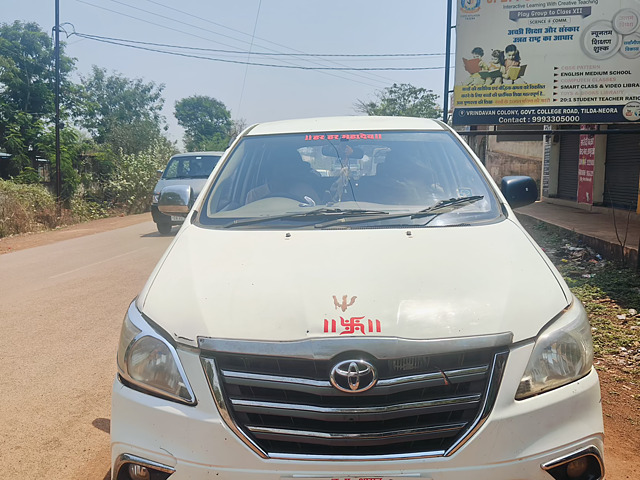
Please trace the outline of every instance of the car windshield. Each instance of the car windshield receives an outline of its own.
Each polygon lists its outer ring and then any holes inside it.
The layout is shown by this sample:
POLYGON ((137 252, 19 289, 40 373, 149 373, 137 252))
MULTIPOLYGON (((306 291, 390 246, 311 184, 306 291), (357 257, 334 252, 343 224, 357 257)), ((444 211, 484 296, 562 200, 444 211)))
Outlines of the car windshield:
POLYGON ((222 168, 206 196, 200 217, 200 224, 230 228, 260 228, 264 229, 297 228, 366 228, 458 225, 494 221, 500 217, 497 199, 483 174, 457 137, 447 131, 382 131, 370 132, 311 133, 247 136, 237 144, 222 168))
POLYGON ((162 178, 168 180, 174 179, 197 178, 207 178, 210 174, 220 158, 220 156, 212 155, 193 155, 191 156, 186 156, 172 157, 163 173, 162 178))

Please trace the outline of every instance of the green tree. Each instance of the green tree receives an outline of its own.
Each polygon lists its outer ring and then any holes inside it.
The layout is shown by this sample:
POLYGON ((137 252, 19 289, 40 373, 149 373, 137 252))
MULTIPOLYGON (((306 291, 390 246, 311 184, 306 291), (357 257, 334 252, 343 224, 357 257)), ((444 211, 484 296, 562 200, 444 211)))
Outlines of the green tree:
POLYGON ((211 97, 194 95, 176 102, 174 114, 180 126, 185 129, 184 142, 186 149, 190 151, 223 150, 227 148, 233 125, 230 112, 223 103, 211 97))
MULTIPOLYGON (((18 175, 26 167, 36 168, 36 158, 44 156, 42 137, 53 123, 55 115, 55 77, 53 45, 50 36, 41 30, 37 24, 16 21, 12 24, 0 23, 0 149, 12 155, 10 161, 0 163, 0 177, 6 178, 18 175)), ((75 102, 75 88, 68 78, 74 67, 74 59, 64 55, 64 44, 60 45, 61 116, 66 119, 70 106, 75 102)))
POLYGON ((430 90, 413 86, 409 84, 394 84, 392 86, 376 92, 377 101, 366 101, 358 100, 355 105, 355 110, 362 113, 372 116, 402 116, 432 118, 438 118, 442 116, 442 108, 435 102, 439 97, 430 90))
MULTIPOLYGON (((73 196, 78 186, 80 179, 74 164, 77 158, 81 144, 79 140, 80 135, 77 130, 70 128, 65 128, 60 130, 60 146, 61 198, 66 201, 70 200, 73 196)), ((44 154, 45 158, 52 159, 56 159, 55 148, 55 130, 54 126, 49 126, 42 134, 37 148, 44 154)), ((57 165, 52 161, 51 176, 53 182, 57 175, 57 165)))
POLYGON ((81 126, 86 129, 98 144, 108 144, 115 153, 121 151, 125 154, 139 153, 146 150, 159 141, 168 142, 163 134, 167 127, 161 112, 164 102, 162 95, 164 84, 157 85, 153 82, 145 82, 141 79, 130 79, 116 73, 108 74, 106 70, 94 65, 90 76, 81 77, 82 101, 77 111, 81 126))

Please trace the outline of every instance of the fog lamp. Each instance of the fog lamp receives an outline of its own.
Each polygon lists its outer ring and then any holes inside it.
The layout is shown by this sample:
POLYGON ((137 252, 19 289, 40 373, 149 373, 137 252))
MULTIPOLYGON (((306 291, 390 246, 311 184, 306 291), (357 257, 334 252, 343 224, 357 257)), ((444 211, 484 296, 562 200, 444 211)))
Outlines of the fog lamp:
POLYGON ((175 472, 175 468, 154 461, 128 454, 120 454, 114 463, 113 472, 113 480, 166 480, 175 472))
POLYGON ((594 447, 590 447, 573 454, 542 465, 542 469, 548 473, 556 480, 601 480, 604 476, 604 466, 600 452, 594 447))
POLYGON ((579 478, 583 476, 587 470, 589 462, 587 457, 582 457, 572 461, 568 463, 566 468, 567 476, 572 479, 579 478))
POLYGON ((148 469, 144 466, 135 464, 129 464, 129 475, 132 480, 150 480, 150 473, 148 469))

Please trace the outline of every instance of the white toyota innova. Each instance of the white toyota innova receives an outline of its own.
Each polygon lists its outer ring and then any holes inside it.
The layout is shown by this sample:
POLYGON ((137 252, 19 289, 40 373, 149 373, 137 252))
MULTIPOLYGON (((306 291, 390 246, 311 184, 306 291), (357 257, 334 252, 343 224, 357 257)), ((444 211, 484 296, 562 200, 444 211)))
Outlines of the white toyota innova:
POLYGON ((511 208, 536 200, 536 184, 528 177, 507 177, 499 190, 473 153, 454 131, 439 121, 412 118, 348 117, 272 122, 247 128, 222 157, 173 241, 125 317, 117 357, 118 373, 112 389, 112 478, 119 480, 327 480, 331 479, 516 480, 594 480, 604 478, 602 411, 587 314, 548 259, 520 225, 511 208))

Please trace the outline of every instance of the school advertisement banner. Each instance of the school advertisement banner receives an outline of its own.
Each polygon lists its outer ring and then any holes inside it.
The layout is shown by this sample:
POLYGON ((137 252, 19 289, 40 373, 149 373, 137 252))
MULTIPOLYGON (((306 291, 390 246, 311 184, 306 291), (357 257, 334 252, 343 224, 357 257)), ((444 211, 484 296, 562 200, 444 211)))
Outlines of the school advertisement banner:
POLYGON ((453 124, 457 125, 562 124, 637 123, 640 127, 640 0, 454 0, 457 4, 455 76, 453 124))

